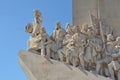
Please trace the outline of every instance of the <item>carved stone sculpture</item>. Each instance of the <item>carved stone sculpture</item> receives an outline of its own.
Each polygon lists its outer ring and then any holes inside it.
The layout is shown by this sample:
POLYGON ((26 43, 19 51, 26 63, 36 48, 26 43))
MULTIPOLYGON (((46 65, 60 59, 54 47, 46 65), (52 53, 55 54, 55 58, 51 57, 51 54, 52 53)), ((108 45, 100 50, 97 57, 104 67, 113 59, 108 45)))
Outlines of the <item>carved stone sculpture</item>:
POLYGON ((107 46, 106 44, 107 50, 106 48, 107 53, 106 51, 107 55, 106 58, 108 63, 110 63, 112 60, 112 55, 117 53, 116 50, 115 46, 114 37, 110 34, 108 34, 107 37, 107 46))
POLYGON ((120 76, 119 78, 120 74, 120 65, 119 61, 120 55, 119 51, 120 47, 119 49, 120 39, 120 38, 119 36, 116 40, 117 44, 116 42, 116 46, 117 50, 116 48, 116 53, 112 54, 111 56, 112 60, 109 64, 108 67, 109 65, 109 69, 111 77, 113 80, 120 80, 120 76))
POLYGON ((70 64, 71 64, 76 67, 77 66, 79 65, 79 56, 78 58, 79 54, 78 51, 75 45, 74 40, 71 40, 67 46, 66 55, 66 62, 70 64))
POLYGON ((91 71, 95 71, 97 74, 102 75, 106 77, 110 77, 115 80, 120 80, 120 37, 118 36, 114 36, 113 31, 113 29, 105 22, 107 21, 101 21, 98 19, 93 15, 89 16, 91 17, 91 23, 89 26, 88 23, 86 23, 81 26, 71 26, 70 24, 66 24, 66 30, 64 30, 61 26, 60 22, 58 22, 56 23, 56 27, 51 36, 50 38, 46 32, 46 31, 45 27, 42 27, 42 14, 37 10, 35 10, 34 13, 34 22, 32 23, 28 23, 26 27, 25 26, 25 31, 31 34, 31 35, 28 41, 28 51, 39 54, 42 56, 44 56, 50 59, 60 60, 62 62, 66 63, 75 67, 79 67, 86 70, 91 71))
POLYGON ((58 49, 62 47, 63 38, 64 38, 66 33, 65 30, 61 28, 61 26, 60 22, 57 22, 56 25, 56 27, 54 31, 53 30, 52 38, 55 42, 57 46, 57 50, 58 49))
POLYGON ((33 27, 34 25, 33 29, 32 36, 37 36, 35 35, 39 34, 40 29, 42 22, 42 16, 41 12, 37 11, 39 10, 34 10, 34 18, 33 27))
POLYGON ((63 46, 62 48, 58 50, 58 54, 59 54, 60 61, 66 61, 66 54, 67 46, 70 42, 73 35, 72 28, 69 23, 68 25, 67 23, 66 28, 66 34, 63 40, 63 44, 62 42, 63 46))

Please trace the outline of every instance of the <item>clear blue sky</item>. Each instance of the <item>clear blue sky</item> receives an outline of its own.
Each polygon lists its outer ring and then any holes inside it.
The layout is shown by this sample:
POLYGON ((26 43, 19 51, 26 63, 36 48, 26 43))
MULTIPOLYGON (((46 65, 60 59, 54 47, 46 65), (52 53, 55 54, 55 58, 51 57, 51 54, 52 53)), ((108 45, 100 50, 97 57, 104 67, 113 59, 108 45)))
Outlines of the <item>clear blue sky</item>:
POLYGON ((52 32, 55 26, 55 22, 59 21, 61 22, 63 27, 65 27, 65 25, 67 22, 72 23, 72 0, 0 0, 0 80, 27 80, 27 78, 24 73, 19 64, 18 63, 18 58, 17 56, 20 49, 26 49, 27 47, 27 41, 29 37, 29 34, 25 33, 24 30, 25 25, 29 22, 32 22, 33 20, 33 9, 37 9, 41 11, 43 15, 43 26, 46 27, 48 35, 49 33, 49 36, 52 32))

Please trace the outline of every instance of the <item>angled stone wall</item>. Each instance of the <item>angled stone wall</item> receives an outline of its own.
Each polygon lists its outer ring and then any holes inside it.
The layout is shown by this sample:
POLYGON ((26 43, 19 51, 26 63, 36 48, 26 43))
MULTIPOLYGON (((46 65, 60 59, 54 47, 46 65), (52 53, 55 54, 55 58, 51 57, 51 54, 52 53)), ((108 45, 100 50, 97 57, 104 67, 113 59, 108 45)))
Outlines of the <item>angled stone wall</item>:
POLYGON ((53 60, 52 59, 48 60, 48 59, 37 54, 22 50, 19 52, 18 59, 20 64, 28 78, 28 80, 90 80, 88 79, 95 80, 112 80, 109 78, 103 77, 99 75, 98 75, 95 73, 93 73, 79 69, 75 67, 68 65, 68 64, 53 60))

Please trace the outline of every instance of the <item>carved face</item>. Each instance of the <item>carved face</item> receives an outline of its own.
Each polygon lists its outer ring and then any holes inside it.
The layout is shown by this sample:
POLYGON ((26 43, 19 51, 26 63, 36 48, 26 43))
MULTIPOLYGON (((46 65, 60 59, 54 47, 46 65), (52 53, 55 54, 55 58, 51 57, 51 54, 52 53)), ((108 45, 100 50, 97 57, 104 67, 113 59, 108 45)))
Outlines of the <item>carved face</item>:
POLYGON ((66 29, 70 27, 70 24, 67 23, 66 25, 66 29))
POLYGON ((113 41, 114 39, 114 37, 110 34, 108 34, 107 37, 107 41, 113 41))
POLYGON ((120 37, 118 37, 116 38, 117 44, 119 47, 120 45, 120 37))
POLYGON ((71 46, 75 46, 75 42, 73 40, 69 43, 70 45, 71 46))
POLYGON ((95 34, 93 30, 94 29, 88 29, 87 33, 89 37, 96 35, 95 34))
POLYGON ((88 23, 87 25, 86 23, 82 25, 81 33, 82 32, 87 32, 88 28, 88 23))
POLYGON ((83 39, 81 40, 82 44, 81 42, 82 46, 85 46, 87 44, 86 40, 83 39))
POLYGON ((37 19, 38 18, 42 16, 41 12, 37 11, 39 10, 34 10, 34 15, 37 19))
POLYGON ((78 33, 79 31, 78 30, 78 26, 73 26, 72 30, 74 33, 78 33))
POLYGON ((60 22, 57 22, 56 25, 56 30, 61 29, 61 25, 60 22))
POLYGON ((41 35, 43 33, 46 33, 46 30, 43 26, 40 31, 41 35))
POLYGON ((67 26, 66 29, 66 33, 68 34, 72 33, 72 30, 70 26, 67 26))

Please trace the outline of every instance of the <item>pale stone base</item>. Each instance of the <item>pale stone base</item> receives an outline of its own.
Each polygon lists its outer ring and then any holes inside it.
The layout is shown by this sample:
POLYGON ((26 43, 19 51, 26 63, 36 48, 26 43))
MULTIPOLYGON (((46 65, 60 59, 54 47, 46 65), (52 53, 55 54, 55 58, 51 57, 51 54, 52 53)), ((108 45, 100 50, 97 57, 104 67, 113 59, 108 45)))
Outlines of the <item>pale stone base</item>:
POLYGON ((19 61, 20 64, 27 76, 29 80, 111 80, 111 79, 103 77, 91 72, 89 72, 82 70, 79 69, 66 64, 58 61, 52 60, 48 60, 47 58, 43 57, 41 57, 41 56, 27 51, 21 50, 19 53, 18 57, 19 61))

